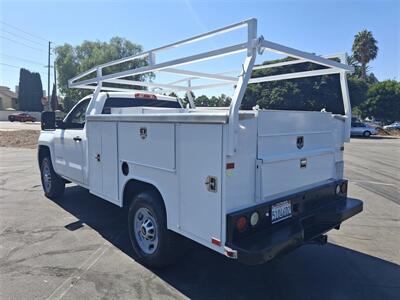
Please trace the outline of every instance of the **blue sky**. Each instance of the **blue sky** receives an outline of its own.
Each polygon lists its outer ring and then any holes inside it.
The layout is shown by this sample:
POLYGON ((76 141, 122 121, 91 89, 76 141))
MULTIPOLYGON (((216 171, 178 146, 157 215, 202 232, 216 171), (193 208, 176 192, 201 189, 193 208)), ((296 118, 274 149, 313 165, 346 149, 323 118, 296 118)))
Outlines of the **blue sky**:
MULTIPOLYGON (((380 80, 389 79, 400 80, 400 1, 344 1, 313 1, 309 0, 289 1, 233 1, 200 1, 180 0, 148 1, 55 0, 51 1, 45 0, 0 0, 0 54, 0 84, 12 87, 18 84, 19 66, 41 73, 44 88, 47 87, 47 73, 44 67, 47 63, 46 40, 50 40, 59 45, 65 43, 76 45, 85 40, 96 40, 107 41, 114 36, 120 36, 142 45, 146 50, 248 18, 255 16, 258 20, 258 35, 262 34, 266 39, 306 51, 321 54, 331 54, 345 51, 350 52, 354 34, 365 28, 372 31, 378 41, 379 51, 378 58, 371 63, 371 70, 380 80), (11 25, 35 36, 28 35, 10 26, 11 25)), ((189 55, 195 51, 217 46, 226 46, 240 39, 243 33, 231 34, 224 39, 219 38, 204 44, 195 49, 189 47, 175 54, 189 55)), ((241 56, 199 67, 214 72, 240 67, 241 56)), ((275 57, 265 55, 258 62, 275 57)), ((216 89, 214 93, 229 92, 223 89, 216 89)), ((173 57, 174 53, 170 53, 163 58, 173 57)), ((159 78, 167 81, 172 78, 159 78)))

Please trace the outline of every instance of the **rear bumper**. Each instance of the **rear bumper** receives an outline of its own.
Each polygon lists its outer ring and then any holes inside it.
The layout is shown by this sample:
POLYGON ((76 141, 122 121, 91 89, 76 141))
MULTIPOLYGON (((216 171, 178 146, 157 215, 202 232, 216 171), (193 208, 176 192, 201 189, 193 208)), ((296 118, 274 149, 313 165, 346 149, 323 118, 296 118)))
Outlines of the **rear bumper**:
POLYGON ((344 197, 339 197, 336 199, 323 199, 319 198, 315 200, 319 203, 323 203, 312 209, 295 215, 291 218, 279 223, 271 225, 256 231, 242 238, 237 238, 233 241, 226 242, 227 247, 237 252, 237 258, 241 263, 252 265, 266 262, 276 257, 291 251, 300 246, 317 240, 321 241, 320 237, 327 232, 334 228, 339 228, 340 224, 347 219, 361 212, 363 208, 363 204, 360 200, 344 197))

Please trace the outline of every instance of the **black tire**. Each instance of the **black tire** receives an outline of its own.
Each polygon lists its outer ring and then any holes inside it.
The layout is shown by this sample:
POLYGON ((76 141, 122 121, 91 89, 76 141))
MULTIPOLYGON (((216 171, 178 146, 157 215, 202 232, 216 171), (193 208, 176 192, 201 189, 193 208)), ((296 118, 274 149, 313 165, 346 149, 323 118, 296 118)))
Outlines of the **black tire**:
POLYGON ((369 138, 371 136, 371 132, 369 131, 364 131, 363 135, 364 137, 369 138))
POLYGON ((172 264, 179 258, 183 250, 183 237, 174 232, 167 229, 167 221, 165 209, 163 205, 161 197, 155 192, 150 190, 135 195, 130 205, 128 213, 128 224, 130 240, 134 251, 136 260, 145 265, 156 268, 162 268, 172 264), (155 236, 157 237, 158 241, 153 253, 145 253, 140 246, 138 241, 140 233, 141 232, 135 233, 135 225, 134 225, 136 213, 140 213, 140 209, 148 210, 156 223, 155 230, 155 236))
POLYGON ((44 192, 46 197, 51 199, 55 199, 63 195, 65 188, 65 180, 60 177, 60 176, 56 174, 53 168, 51 160, 49 156, 47 156, 42 159, 40 167, 41 173, 41 179, 44 192), (50 177, 50 182, 47 177, 45 180, 46 175, 50 177))

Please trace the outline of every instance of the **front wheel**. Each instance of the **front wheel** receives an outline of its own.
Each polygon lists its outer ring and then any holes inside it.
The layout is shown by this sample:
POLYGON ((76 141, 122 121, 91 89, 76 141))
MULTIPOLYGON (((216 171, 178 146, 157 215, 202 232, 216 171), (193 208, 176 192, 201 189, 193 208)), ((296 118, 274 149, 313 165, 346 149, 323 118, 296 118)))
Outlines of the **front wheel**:
POLYGON ((41 164, 41 179, 44 192, 46 197, 53 199, 60 197, 64 193, 65 187, 65 181, 59 176, 55 172, 52 165, 50 157, 47 156, 42 159, 41 164))
POLYGON ((129 208, 128 219, 129 234, 133 249, 137 260, 146 265, 157 268, 165 267, 173 263, 180 256, 183 246, 183 240, 181 236, 167 229, 167 223, 165 210, 160 197, 155 191, 147 191, 137 194, 133 199, 129 208))
POLYGON ((363 134, 364 137, 369 138, 371 136, 371 132, 369 131, 365 131, 363 134))

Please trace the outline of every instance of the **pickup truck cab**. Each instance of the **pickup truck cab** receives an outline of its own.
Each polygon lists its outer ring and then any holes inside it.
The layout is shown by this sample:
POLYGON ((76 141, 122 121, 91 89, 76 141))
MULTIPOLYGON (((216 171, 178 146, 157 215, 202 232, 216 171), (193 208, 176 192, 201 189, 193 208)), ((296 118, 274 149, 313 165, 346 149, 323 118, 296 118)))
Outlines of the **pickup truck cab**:
MULTIPOLYGON (((248 264, 263 263, 306 243, 326 243, 326 233, 332 229, 339 229, 342 222, 362 211, 362 201, 347 197, 348 182, 343 178, 343 157, 344 143, 349 141, 351 113, 345 73, 353 69, 344 64, 270 42, 256 36, 256 19, 251 19, 131 57, 98 66, 70 80, 70 87, 94 89, 94 93, 78 102, 62 122, 56 122, 54 112, 43 112, 42 117, 42 130, 38 144, 38 158, 45 195, 50 198, 61 197, 67 181, 88 188, 89 192, 128 211, 127 220, 131 242, 136 258, 145 264, 155 267, 164 267, 180 257, 183 238, 188 238, 230 258, 248 264), (325 111, 287 111, 254 109, 247 111, 239 109, 247 84, 335 73, 340 75, 345 114, 340 115, 325 111), (243 27, 248 28, 248 40, 244 43, 166 62, 155 63, 155 53, 206 38, 210 36, 243 27), (323 65, 323 69, 288 74, 251 78, 256 55, 266 49, 272 49, 296 57, 298 61, 286 61, 287 64, 311 62, 323 65), (245 51, 245 62, 236 77, 174 68, 187 64, 245 51), (191 91, 227 84, 234 86, 235 90, 230 108, 195 107, 191 91), (123 79, 132 75, 162 71, 190 77, 170 83, 143 82, 123 79), (161 95, 153 91, 115 88, 116 83, 185 92, 189 103, 184 107, 178 98, 161 95), (102 76, 102 68, 145 57, 149 59, 148 65, 102 76), (195 85, 191 83, 199 78, 215 79, 218 83, 195 85), (96 72, 96 78, 84 79, 90 72, 96 72)), ((272 65, 263 65, 256 68, 268 68, 272 65)))
MULTIPOLYGON (((71 110, 61 122, 58 122, 57 127, 54 131, 43 131, 39 140, 39 145, 46 145, 51 152, 53 159, 52 166, 57 174, 65 179, 79 184, 84 187, 88 187, 89 175, 88 171, 87 150, 87 138, 86 113, 93 95, 81 99, 71 110)), ((101 105, 100 109, 103 114, 111 114, 111 107, 116 108, 139 108, 144 106, 148 107, 165 108, 181 108, 181 104, 177 98, 160 95, 157 96, 146 93, 107 93, 108 97, 101 105)))

